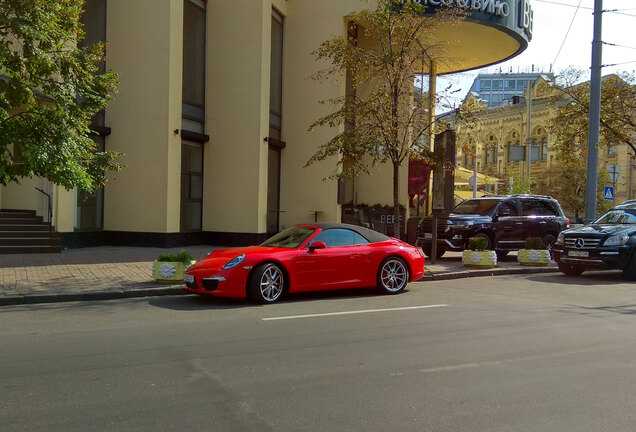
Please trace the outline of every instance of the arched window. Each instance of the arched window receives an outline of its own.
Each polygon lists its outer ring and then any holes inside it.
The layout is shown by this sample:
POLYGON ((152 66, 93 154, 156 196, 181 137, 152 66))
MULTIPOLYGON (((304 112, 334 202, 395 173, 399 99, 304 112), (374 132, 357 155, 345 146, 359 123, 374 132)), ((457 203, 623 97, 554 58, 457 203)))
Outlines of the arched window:
POLYGON ((548 146, 548 141, 547 137, 543 137, 541 141, 541 160, 547 160, 548 146))

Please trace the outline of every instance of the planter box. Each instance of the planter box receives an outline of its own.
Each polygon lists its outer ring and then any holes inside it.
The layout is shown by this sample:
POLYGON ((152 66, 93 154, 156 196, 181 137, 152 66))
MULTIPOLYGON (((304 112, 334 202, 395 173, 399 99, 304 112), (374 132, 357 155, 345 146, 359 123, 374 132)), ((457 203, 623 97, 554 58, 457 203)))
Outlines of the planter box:
POLYGON ((522 265, 535 266, 547 266, 550 262, 550 252, 547 250, 522 249, 518 251, 517 258, 518 262, 522 265))
POLYGON ((465 266, 470 266, 482 268, 491 268, 497 266, 497 256, 495 251, 489 250, 476 251, 468 250, 463 250, 463 257, 462 261, 465 266))
POLYGON ((152 267, 153 279, 161 281, 183 281, 184 274, 185 270, 195 263, 195 260, 188 264, 184 264, 183 262, 164 262, 154 261, 152 267))

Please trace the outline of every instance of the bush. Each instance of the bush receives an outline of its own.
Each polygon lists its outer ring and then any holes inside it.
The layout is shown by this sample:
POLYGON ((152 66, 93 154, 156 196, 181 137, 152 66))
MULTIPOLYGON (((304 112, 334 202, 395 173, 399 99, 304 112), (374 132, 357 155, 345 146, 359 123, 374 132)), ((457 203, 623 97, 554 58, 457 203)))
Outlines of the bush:
POLYGON ((480 236, 481 237, 473 237, 469 238, 468 243, 468 249, 471 250, 485 250, 488 244, 488 239, 480 236))
POLYGON ((525 244, 525 249, 535 249, 533 250, 545 249, 544 245, 543 247, 542 241, 540 237, 530 237, 526 239, 525 244))
POLYGON ((158 262, 181 262, 185 264, 189 264, 192 260, 193 262, 193 258, 186 250, 182 250, 177 254, 160 254, 157 259, 158 262))

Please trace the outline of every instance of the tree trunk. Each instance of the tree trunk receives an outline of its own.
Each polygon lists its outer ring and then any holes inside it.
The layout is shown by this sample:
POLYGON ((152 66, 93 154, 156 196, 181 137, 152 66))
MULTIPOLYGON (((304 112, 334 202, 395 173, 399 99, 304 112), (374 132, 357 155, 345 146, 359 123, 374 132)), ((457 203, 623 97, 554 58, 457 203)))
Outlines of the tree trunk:
POLYGON ((399 164, 393 162, 393 190, 394 222, 394 237, 401 240, 401 223, 400 218, 401 214, 400 210, 399 193, 399 164))

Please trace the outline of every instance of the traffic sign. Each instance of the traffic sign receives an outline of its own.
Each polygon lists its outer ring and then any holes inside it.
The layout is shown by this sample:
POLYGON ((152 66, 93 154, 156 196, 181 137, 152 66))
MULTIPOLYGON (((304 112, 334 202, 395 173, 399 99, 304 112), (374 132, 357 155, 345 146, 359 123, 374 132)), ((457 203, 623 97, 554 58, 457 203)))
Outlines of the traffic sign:
POLYGON ((619 177, 621 171, 621 167, 618 165, 612 164, 608 164, 607 166, 606 164, 606 169, 610 178, 611 183, 615 185, 619 177))
POLYGON ((604 190, 604 200, 609 201, 613 201, 614 199, 614 188, 612 187, 605 187, 604 190))

